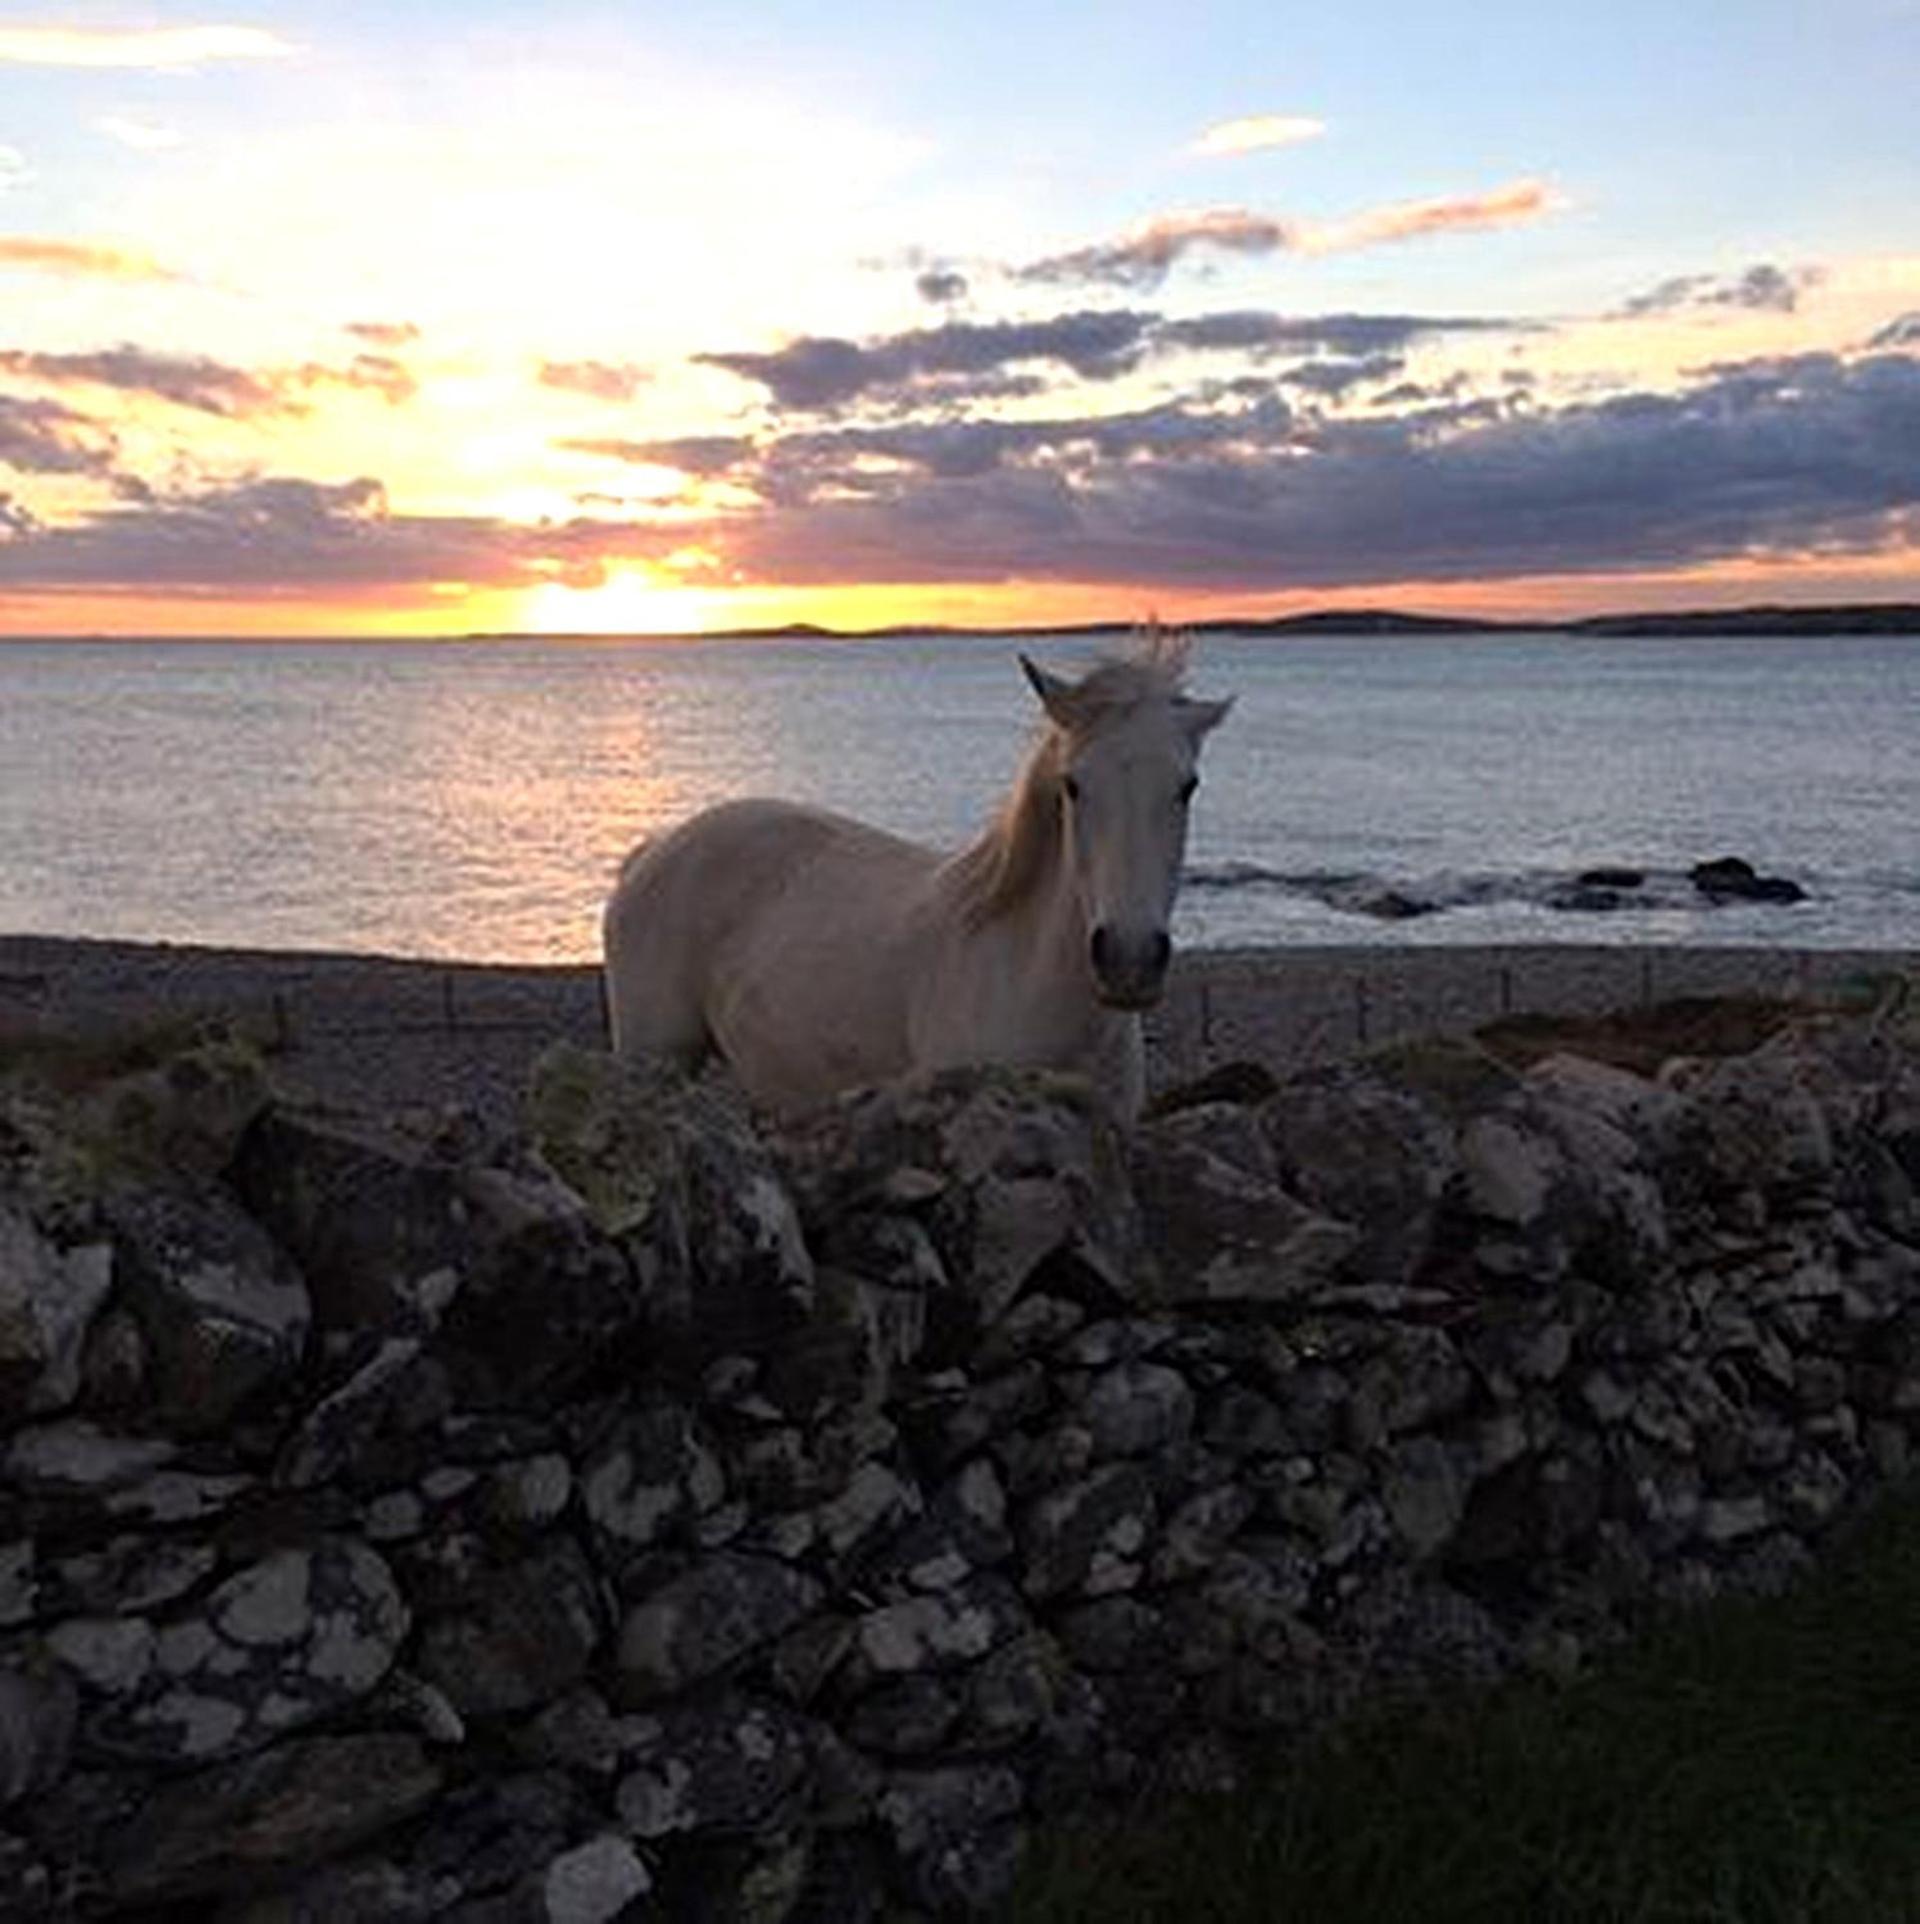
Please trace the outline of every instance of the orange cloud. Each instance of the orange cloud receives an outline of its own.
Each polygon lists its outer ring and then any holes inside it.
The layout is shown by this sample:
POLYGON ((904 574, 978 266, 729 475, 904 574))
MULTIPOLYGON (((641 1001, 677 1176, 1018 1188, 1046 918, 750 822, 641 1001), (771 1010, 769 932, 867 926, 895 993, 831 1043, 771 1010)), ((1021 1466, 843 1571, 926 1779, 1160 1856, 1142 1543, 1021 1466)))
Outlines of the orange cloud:
POLYGON ((1372 209, 1339 222, 1301 226, 1294 241, 1302 252, 1325 253, 1394 242, 1434 233, 1488 229, 1529 222, 1566 207, 1567 199, 1545 182, 1532 178, 1516 181, 1483 194, 1415 200, 1372 209))
POLYGON ((95 276, 119 280, 177 282, 187 277, 145 255, 109 245, 32 236, 0 236, 0 270, 12 268, 66 275, 95 276))

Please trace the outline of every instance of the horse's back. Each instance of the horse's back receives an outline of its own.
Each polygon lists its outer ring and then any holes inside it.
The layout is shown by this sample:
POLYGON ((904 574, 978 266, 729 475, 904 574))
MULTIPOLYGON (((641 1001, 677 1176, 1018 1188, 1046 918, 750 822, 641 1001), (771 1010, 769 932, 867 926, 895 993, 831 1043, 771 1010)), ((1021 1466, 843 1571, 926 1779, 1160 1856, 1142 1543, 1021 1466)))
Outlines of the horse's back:
MULTIPOLYGON (((788 1059, 815 1048, 843 1055, 892 1047, 873 1036, 890 1025, 879 968, 936 857, 911 843, 829 811, 774 800, 744 799, 720 804, 643 843, 626 859, 604 917, 605 962, 614 1047, 624 1053, 656 1049, 693 1061, 715 1045, 736 1064, 776 1048, 788 1059)), ((792 1059, 762 1079, 772 1094, 807 1080, 803 1067, 792 1059)))

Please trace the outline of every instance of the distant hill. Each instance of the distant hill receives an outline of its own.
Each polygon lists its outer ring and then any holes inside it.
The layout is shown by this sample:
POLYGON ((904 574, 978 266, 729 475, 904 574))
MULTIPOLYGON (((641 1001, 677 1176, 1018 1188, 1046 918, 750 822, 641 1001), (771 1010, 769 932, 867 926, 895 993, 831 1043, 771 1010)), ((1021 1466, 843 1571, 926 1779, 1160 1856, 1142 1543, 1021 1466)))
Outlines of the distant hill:
POLYGON ((1716 634, 1725 635, 1806 635, 1847 633, 1920 633, 1920 603, 1858 603, 1813 607, 1766 605, 1730 610, 1702 610, 1605 615, 1565 624, 1567 632, 1608 636, 1716 634))

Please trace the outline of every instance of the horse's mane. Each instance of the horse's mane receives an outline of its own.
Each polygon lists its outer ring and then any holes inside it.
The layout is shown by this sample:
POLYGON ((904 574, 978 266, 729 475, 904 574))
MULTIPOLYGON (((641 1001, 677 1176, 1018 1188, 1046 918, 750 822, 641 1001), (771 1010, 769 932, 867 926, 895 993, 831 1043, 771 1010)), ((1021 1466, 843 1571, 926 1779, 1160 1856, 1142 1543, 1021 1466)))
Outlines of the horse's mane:
POLYGON ((1133 712, 1142 702, 1177 700, 1191 644, 1189 635, 1153 624, 1140 632, 1128 654, 1101 659, 1073 686, 1074 709, 1086 717, 1069 730, 1049 718, 1042 726, 992 822, 974 842, 947 861, 942 872, 968 926, 979 927, 1025 903, 1045 876, 1058 845, 1059 791, 1064 761, 1075 738, 1085 739, 1133 712))

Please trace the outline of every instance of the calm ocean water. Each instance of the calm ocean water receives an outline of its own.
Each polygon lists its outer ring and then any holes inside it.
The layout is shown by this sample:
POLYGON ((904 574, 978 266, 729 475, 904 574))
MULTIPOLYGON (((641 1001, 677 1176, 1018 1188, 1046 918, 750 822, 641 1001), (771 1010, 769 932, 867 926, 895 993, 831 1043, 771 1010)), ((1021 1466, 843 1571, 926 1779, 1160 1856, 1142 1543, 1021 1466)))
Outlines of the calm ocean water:
MULTIPOLYGON (((955 636, 866 642, 518 642, 451 644, 29 643, 0 646, 0 930, 523 961, 593 958, 599 905, 620 854, 647 831, 717 799, 756 791, 810 799, 936 843, 957 844, 984 821, 1017 761, 1034 713, 1009 641, 955 636)), ((1196 692, 1239 699, 1208 751, 1178 931, 1187 943, 1658 941, 1920 948, 1920 637, 1605 640, 1506 634, 1439 638, 1207 638, 1191 676, 1196 692), (1706 907, 1684 874, 1693 862, 1729 853, 1803 884, 1808 901, 1706 907), (1648 879, 1607 912, 1558 906, 1579 870, 1604 863, 1642 868, 1648 879), (1428 912, 1389 920, 1390 894, 1428 912)), ((1031 652, 1063 668, 1088 657, 1086 643, 1039 641, 1031 652)))

